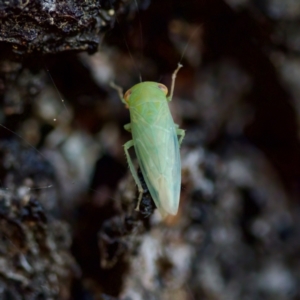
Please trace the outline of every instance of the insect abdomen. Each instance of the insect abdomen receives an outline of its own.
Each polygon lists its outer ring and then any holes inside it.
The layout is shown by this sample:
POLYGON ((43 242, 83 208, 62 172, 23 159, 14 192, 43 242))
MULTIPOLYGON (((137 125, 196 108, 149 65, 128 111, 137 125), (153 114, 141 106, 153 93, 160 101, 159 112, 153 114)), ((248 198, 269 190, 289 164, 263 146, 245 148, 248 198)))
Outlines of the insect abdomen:
MULTIPOLYGON (((156 205, 164 216, 166 213, 175 215, 178 209, 181 178, 181 170, 179 149, 179 145, 173 120, 169 111, 167 103, 166 102, 167 110, 161 108, 158 114, 152 118, 148 119, 143 115, 141 116, 135 109, 131 112, 132 120, 131 124, 133 137, 135 142, 135 149, 139 164, 152 197, 156 205)), ((148 111, 152 111, 151 107, 148 111)))

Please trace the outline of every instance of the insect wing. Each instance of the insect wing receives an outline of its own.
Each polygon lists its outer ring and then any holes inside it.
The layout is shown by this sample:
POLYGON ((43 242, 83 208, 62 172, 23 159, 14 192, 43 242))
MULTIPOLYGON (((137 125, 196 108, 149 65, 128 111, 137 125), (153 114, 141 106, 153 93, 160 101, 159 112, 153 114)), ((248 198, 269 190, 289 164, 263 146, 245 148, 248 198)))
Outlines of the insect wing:
POLYGON ((155 124, 148 124, 145 122, 140 122, 139 126, 133 124, 132 132, 135 142, 135 149, 139 164, 141 168, 145 181, 157 207, 163 216, 167 214, 177 215, 176 214, 178 210, 180 191, 181 179, 181 169, 179 145, 173 120, 169 112, 168 115, 163 117, 155 124))

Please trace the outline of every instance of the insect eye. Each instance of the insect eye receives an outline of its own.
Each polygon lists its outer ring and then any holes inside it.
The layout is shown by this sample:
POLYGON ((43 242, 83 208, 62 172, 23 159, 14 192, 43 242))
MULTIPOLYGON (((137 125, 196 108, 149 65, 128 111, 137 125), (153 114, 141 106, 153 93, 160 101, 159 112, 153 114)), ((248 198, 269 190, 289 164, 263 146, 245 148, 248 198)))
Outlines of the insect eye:
POLYGON ((126 92, 124 95, 124 99, 127 103, 129 100, 129 98, 131 94, 131 89, 130 89, 127 91, 126 92))
POLYGON ((168 93, 168 88, 166 86, 162 84, 158 84, 158 88, 162 90, 166 96, 168 93))

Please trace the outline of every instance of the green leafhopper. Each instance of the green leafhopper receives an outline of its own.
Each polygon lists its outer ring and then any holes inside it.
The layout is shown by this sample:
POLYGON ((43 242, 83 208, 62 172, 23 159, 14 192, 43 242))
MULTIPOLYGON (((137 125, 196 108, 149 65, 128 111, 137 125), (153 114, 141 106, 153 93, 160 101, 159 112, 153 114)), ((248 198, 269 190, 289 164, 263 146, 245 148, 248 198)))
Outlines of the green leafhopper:
POLYGON ((138 187, 139 193, 138 205, 136 209, 139 210, 140 202, 142 198, 143 190, 142 186, 135 169, 128 151, 133 145, 134 147, 141 170, 151 195, 159 211, 164 218, 167 214, 176 215, 178 210, 180 194, 181 180, 181 166, 179 146, 184 138, 185 131, 181 129, 174 122, 169 109, 168 102, 172 100, 176 76, 182 65, 180 63, 172 76, 172 82, 170 94, 168 97, 168 90, 165 85, 155 82, 142 82, 135 85, 124 94, 121 88, 112 83, 113 88, 117 89, 121 100, 130 111, 130 123, 123 127, 132 134, 132 140, 125 143, 124 148, 129 167, 135 181, 138 187))

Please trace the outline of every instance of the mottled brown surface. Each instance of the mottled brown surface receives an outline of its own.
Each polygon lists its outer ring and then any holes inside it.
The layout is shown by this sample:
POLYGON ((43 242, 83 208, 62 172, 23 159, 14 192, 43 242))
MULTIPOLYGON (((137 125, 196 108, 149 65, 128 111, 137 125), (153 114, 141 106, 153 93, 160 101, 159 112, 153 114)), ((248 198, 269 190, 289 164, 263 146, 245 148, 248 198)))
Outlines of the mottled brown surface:
POLYGON ((112 26, 114 19, 109 13, 110 5, 105 1, 39 1, 29 0, 27 1, 2 1, 0 4, 0 40, 2 48, 6 47, 16 55, 23 57, 31 54, 48 54, 59 53, 63 51, 87 51, 91 53, 95 52, 100 41, 102 33, 112 26))

